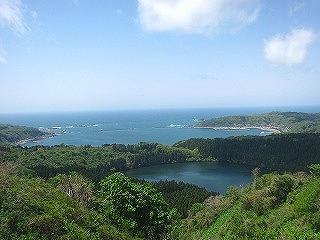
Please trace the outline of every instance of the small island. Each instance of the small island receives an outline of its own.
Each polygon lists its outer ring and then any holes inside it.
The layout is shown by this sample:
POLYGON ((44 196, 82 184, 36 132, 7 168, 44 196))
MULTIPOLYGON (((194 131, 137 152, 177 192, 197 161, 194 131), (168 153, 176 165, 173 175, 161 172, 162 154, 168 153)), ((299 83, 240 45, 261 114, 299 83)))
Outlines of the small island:
POLYGON ((49 137, 54 136, 52 133, 48 133, 40 130, 36 128, 24 126, 19 126, 7 124, 0 124, 0 146, 7 145, 21 145, 31 141, 37 141, 37 140, 49 137))
POLYGON ((211 128, 217 130, 225 129, 228 130, 234 130, 254 128, 258 128, 262 130, 270 131, 274 133, 320 133, 320 113, 313 113, 291 112, 281 112, 275 111, 270 113, 260 114, 243 115, 229 116, 204 120, 201 121, 194 126, 194 128, 211 128))

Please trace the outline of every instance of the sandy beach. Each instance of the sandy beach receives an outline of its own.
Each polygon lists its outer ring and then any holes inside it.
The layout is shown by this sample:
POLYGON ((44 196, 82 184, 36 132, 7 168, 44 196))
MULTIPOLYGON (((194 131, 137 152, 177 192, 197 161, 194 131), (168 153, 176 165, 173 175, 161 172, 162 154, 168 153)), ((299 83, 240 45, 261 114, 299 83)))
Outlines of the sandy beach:
POLYGON ((220 127, 196 127, 196 126, 193 128, 204 129, 222 130, 239 130, 256 129, 260 129, 262 131, 268 131, 274 133, 279 133, 284 132, 275 127, 261 126, 240 126, 236 127, 232 126, 220 127))

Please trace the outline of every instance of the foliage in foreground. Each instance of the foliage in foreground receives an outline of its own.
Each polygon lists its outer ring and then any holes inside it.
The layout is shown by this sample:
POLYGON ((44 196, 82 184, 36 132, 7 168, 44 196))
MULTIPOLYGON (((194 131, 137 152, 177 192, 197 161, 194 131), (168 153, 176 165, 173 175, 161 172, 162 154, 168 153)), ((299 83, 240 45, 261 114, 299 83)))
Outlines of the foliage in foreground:
MULTIPOLYGON (((246 188, 230 187, 225 196, 215 195, 209 197, 204 201, 195 203, 188 209, 188 217, 180 221, 176 210, 169 207, 162 194, 149 184, 133 181, 121 173, 115 173, 101 181, 99 185, 94 186, 91 181, 74 172, 67 175, 58 175, 46 180, 15 175, 15 167, 11 163, 1 164, 0 179, 0 239, 38 240, 65 239, 168 239, 231 239, 320 239, 320 164, 311 165, 311 174, 301 172, 294 174, 267 174, 257 177, 259 171, 255 171, 254 182, 246 188)), ((169 187, 165 183, 164 188, 169 187)))
POLYGON ((164 199, 163 195, 148 183, 136 183, 121 173, 115 173, 105 178, 95 188, 92 182, 74 171, 68 175, 61 174, 46 180, 15 175, 16 166, 9 163, 0 164, 0 239, 38 239, 42 240, 65 239, 91 239, 95 240, 104 239, 159 239, 167 236, 180 217, 176 209, 171 209, 164 199))
POLYGON ((132 181, 122 173, 115 173, 101 181, 100 186, 101 184, 100 194, 103 211, 107 219, 110 219, 112 223, 121 228, 127 229, 136 235, 145 236, 149 238, 156 239, 166 235, 179 218, 176 209, 169 209, 168 205, 165 201, 164 196, 149 184, 136 183, 132 181))
MULTIPOLYGON (((83 239, 93 240, 104 239, 135 239, 128 231, 121 231, 104 219, 104 215, 98 211, 98 202, 92 202, 93 198, 86 202, 78 196, 84 196, 79 187, 85 183, 82 177, 78 175, 70 176, 58 176, 54 179, 50 179, 47 181, 37 178, 18 177, 17 175, 11 175, 0 173, 0 239, 35 240, 74 239, 74 240, 83 239), (68 192, 74 191, 74 195, 68 194, 68 192), (67 189, 64 187, 70 185, 67 189)), ((90 185, 85 187, 90 189, 90 185)))
POLYGON ((175 230, 173 236, 178 239, 311 239, 320 239, 320 177, 308 176, 303 173, 298 173, 293 175, 287 174, 282 175, 274 174, 266 174, 259 178, 250 186, 244 189, 240 189, 233 187, 229 188, 226 196, 216 196, 209 199, 206 202, 198 211, 191 213, 189 217, 185 219, 180 227, 175 230))

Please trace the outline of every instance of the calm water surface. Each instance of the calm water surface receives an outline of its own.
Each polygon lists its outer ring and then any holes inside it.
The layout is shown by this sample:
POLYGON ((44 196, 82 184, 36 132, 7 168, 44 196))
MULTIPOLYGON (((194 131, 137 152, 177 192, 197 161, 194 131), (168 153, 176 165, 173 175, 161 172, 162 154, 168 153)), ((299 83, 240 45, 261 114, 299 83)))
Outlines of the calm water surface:
POLYGON ((238 186, 242 185, 245 186, 251 182, 251 168, 243 166, 217 163, 199 162, 193 162, 191 163, 187 163, 167 164, 135 169, 127 171, 126 174, 130 177, 151 181, 170 180, 181 181, 195 184, 205 188, 210 191, 225 193, 229 185, 238 186))
POLYGON ((141 142, 156 142, 168 145, 171 145, 181 140, 192 138, 215 138, 219 137, 223 138, 231 136, 249 135, 266 135, 271 133, 265 131, 261 134, 262 131, 258 129, 240 130, 228 130, 197 129, 191 128, 198 120, 231 115, 250 113, 255 113, 270 112, 272 109, 215 109, 161 110, 130 111, 96 112, 72 113, 52 113, 30 114, 0 114, 0 123, 6 123, 48 129, 53 132, 59 133, 63 132, 62 135, 52 138, 44 139, 38 142, 31 142, 25 146, 44 145, 58 145, 63 143, 67 145, 87 145, 98 146, 109 143, 134 144, 141 142))

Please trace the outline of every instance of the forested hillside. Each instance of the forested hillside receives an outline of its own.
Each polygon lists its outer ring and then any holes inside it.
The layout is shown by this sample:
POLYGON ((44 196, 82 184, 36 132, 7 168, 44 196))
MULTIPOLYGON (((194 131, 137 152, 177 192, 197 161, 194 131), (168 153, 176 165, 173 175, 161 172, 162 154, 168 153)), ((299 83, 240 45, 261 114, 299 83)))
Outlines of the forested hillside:
POLYGON ((182 148, 171 147, 156 143, 140 143, 135 145, 107 144, 100 147, 84 146, 67 146, 63 145, 53 146, 36 146, 28 148, 16 147, 11 146, 7 147, 0 147, 0 162, 10 161, 13 162, 18 161, 35 176, 46 178, 52 177, 60 173, 67 174, 71 171, 76 171, 97 182, 114 171, 123 171, 129 169, 159 164, 192 161, 201 159, 198 151, 194 151, 182 148))
POLYGON ((0 124, 0 146, 3 145, 8 145, 16 143, 23 140, 30 139, 34 139, 42 137, 46 135, 46 133, 42 132, 35 128, 23 126, 18 126, 6 124, 0 124))
POLYGON ((294 172, 296 171, 307 170, 307 166, 316 163, 320 163, 320 134, 296 133, 298 134, 278 134, 261 137, 257 136, 248 136, 213 139, 191 139, 179 142, 173 146, 178 147, 187 148, 196 152, 198 151, 202 158, 211 161, 215 161, 241 164, 268 169, 274 171, 278 171, 282 172, 289 171, 294 172))
POLYGON ((52 177, 59 173, 67 174, 71 171, 76 171, 97 182, 112 172, 153 165, 191 161, 214 161, 245 164, 253 167, 259 167, 281 172, 306 170, 307 166, 316 163, 320 163, 320 134, 281 134, 262 137, 254 136, 233 137, 225 139, 191 139, 180 142, 171 147, 155 143, 141 143, 134 145, 107 144, 100 147, 84 146, 79 147, 62 145, 56 146, 37 146, 28 148, 16 147, 0 147, 0 162, 4 162, 9 161, 14 162, 18 160, 25 168, 29 169, 31 175, 46 178, 52 177))
POLYGON ((211 119, 201 121, 194 127, 231 127, 256 127, 274 129, 281 131, 279 132, 302 133, 320 133, 320 113, 312 113, 290 112, 275 112, 263 114, 241 115, 233 116, 229 116, 211 119))

